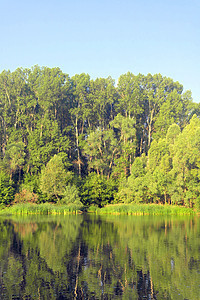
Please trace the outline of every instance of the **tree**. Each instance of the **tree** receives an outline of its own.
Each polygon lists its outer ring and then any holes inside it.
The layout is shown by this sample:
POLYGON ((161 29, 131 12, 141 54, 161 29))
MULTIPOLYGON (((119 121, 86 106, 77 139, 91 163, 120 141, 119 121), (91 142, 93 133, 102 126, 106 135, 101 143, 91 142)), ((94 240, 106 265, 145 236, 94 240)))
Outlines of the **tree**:
POLYGON ((70 110, 72 127, 74 132, 73 131, 72 137, 74 140, 74 151, 76 154, 76 163, 78 167, 78 174, 80 178, 82 173, 81 167, 82 163, 81 158, 81 149, 79 139, 80 141, 80 135, 84 133, 85 113, 84 113, 87 107, 87 99, 89 91, 89 86, 90 78, 88 74, 87 74, 81 73, 83 74, 73 76, 72 78, 73 94, 71 102, 70 110))
POLYGON ((110 178, 109 180, 104 176, 97 175, 97 174, 93 172, 94 173, 90 173, 81 189, 81 193, 83 204, 88 205, 97 205, 100 207, 112 202, 114 199, 115 194, 117 190, 115 181, 114 180, 110 178))
POLYGON ((20 180, 21 170, 23 167, 25 160, 25 154, 24 150, 25 146, 24 143, 20 142, 15 142, 17 143, 13 143, 7 146, 5 154, 4 161, 8 166, 10 170, 10 178, 12 181, 13 174, 17 171, 19 171, 19 182, 20 180))
POLYGON ((117 149, 117 141, 114 137, 113 131, 111 130, 105 130, 103 131, 98 128, 94 131, 90 131, 88 135, 84 145, 84 153, 86 154, 88 163, 88 169, 89 173, 92 172, 96 171, 98 175, 101 174, 102 176, 106 174, 109 179, 111 173, 112 167, 113 166, 115 153, 117 149))
POLYGON ((154 127, 154 131, 152 135, 154 139, 163 138, 166 134, 169 127, 173 124, 178 124, 181 129, 182 129, 188 124, 190 117, 191 114, 193 110, 193 106, 191 100, 191 94, 188 90, 184 94, 180 94, 180 91, 175 86, 173 90, 167 95, 165 100, 164 101, 161 105, 156 119, 155 120, 154 127))
POLYGON ((68 184, 65 189, 65 191, 63 195, 63 198, 58 202, 61 204, 72 204, 79 205, 81 206, 82 204, 80 200, 81 200, 79 194, 79 192, 76 186, 74 185, 68 184))
POLYGON ((40 184, 41 191, 46 194, 47 194, 48 199, 52 199, 56 198, 57 201, 62 197, 65 191, 65 186, 66 188, 67 183, 69 183, 72 177, 72 176, 71 172, 67 172, 65 169, 62 159, 62 157, 58 155, 54 155, 47 164, 45 168, 43 169, 41 173, 40 184))
POLYGON ((107 129, 108 127, 109 122, 114 119, 115 111, 115 106, 117 102, 117 98, 118 98, 115 86, 114 85, 114 80, 110 77, 106 78, 98 78, 95 80, 90 80, 89 94, 90 119, 88 117, 88 123, 90 130, 96 128, 103 131, 107 129))
POLYGON ((34 131, 29 134, 28 138, 27 155, 26 168, 26 172, 32 174, 40 172, 42 167, 56 154, 63 152, 67 153, 70 147, 70 142, 68 137, 60 132, 57 121, 52 121, 46 116, 42 120, 38 121, 37 125, 34 131), (43 130, 41 133, 41 123, 43 126, 43 130))
POLYGON ((177 82, 173 82, 171 78, 162 77, 161 73, 153 75, 149 74, 145 77, 144 92, 145 100, 146 102, 145 107, 146 121, 145 125, 146 137, 147 141, 146 142, 148 146, 147 149, 149 149, 152 141, 152 137, 155 136, 156 138, 156 132, 158 133, 158 137, 164 137, 166 133, 169 126, 176 121, 174 113, 173 101, 176 100, 176 112, 179 108, 179 105, 181 105, 180 111, 185 111, 182 108, 181 98, 181 94, 183 90, 183 86, 177 82), (155 129, 160 128, 157 130, 155 129))
POLYGON ((115 151, 115 161, 114 159, 113 163, 115 166, 115 171, 117 171, 117 169, 121 173, 117 175, 119 176, 123 174, 126 178, 130 173, 131 166, 134 159, 135 154, 136 150, 136 137, 135 120, 130 118, 125 117, 120 114, 118 114, 114 119, 114 120, 110 122, 110 126, 113 128, 114 134, 116 140, 115 145, 116 145, 113 152, 115 151))
POLYGON ((12 181, 10 180, 9 175, 7 175, 4 171, 0 170, 0 204, 7 205, 11 203, 13 201, 14 197, 14 189, 12 185, 12 181))
POLYGON ((117 90, 119 94, 119 98, 116 107, 117 112, 121 114, 125 118, 133 121, 135 130, 134 135, 137 140, 136 151, 141 155, 144 150, 143 148, 144 138, 144 124, 146 123, 145 112, 145 106, 144 87, 143 89, 144 81, 144 76, 140 74, 136 76, 128 71, 128 73, 121 75, 119 78, 117 86, 117 90))
POLYGON ((194 205, 199 205, 200 189, 199 190, 200 178, 200 159, 199 155, 200 151, 200 121, 198 117, 194 115, 191 120, 189 124, 183 129, 182 133, 178 135, 171 150, 171 154, 173 158, 173 166, 172 173, 174 177, 174 183, 171 196, 173 203, 186 205, 191 207, 194 205))
POLYGON ((140 202, 147 202, 148 200, 148 196, 147 179, 148 177, 146 168, 147 166, 147 158, 144 153, 143 153, 141 157, 137 157, 134 161, 131 167, 131 174, 128 178, 128 179, 124 180, 120 183, 119 190, 118 195, 117 193, 116 199, 121 202, 128 203, 133 202, 133 201, 137 203, 140 202))

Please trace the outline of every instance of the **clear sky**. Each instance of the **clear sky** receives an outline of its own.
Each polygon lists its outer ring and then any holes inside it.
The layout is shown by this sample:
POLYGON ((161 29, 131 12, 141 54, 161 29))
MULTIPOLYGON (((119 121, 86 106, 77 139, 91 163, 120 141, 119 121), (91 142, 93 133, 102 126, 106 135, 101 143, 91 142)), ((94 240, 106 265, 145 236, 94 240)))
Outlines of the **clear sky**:
POLYGON ((93 78, 110 76, 117 81, 119 76, 129 71, 135 74, 159 73, 183 84, 185 90, 191 90, 195 102, 200 102, 200 0, 93 0, 10 0, 0 0, 0 73, 5 69, 13 71, 18 67, 29 68, 37 64, 40 66, 59 67, 71 77, 75 74, 87 73, 93 78))

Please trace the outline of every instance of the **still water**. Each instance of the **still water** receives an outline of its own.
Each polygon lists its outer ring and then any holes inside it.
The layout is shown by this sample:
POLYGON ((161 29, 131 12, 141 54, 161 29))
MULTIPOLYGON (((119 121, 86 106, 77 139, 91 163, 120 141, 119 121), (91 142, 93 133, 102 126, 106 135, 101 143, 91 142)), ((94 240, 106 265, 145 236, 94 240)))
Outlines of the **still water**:
POLYGON ((69 216, 41 216, 0 218, 0 299, 177 299, 200 300, 200 217, 161 217, 117 216, 71 215, 69 216))

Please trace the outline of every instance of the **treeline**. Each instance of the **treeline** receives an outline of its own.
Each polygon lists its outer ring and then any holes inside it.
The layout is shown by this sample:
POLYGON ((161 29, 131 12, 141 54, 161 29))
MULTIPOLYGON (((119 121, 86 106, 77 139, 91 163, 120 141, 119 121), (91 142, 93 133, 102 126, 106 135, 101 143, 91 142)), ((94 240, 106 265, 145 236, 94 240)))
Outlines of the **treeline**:
POLYGON ((14 202, 51 202, 66 203, 80 201, 84 204, 96 204, 101 206, 107 203, 118 202, 148 202, 173 203, 192 206, 199 202, 199 159, 200 141, 199 104, 193 103, 190 91, 183 92, 183 85, 159 74, 145 76, 141 74, 136 76, 129 72, 120 76, 116 85, 111 77, 92 80, 88 74, 81 74, 70 77, 58 68, 52 68, 35 66, 29 70, 20 68, 13 72, 3 71, 0 75, 0 144, 1 148, 0 203, 7 204, 14 202))

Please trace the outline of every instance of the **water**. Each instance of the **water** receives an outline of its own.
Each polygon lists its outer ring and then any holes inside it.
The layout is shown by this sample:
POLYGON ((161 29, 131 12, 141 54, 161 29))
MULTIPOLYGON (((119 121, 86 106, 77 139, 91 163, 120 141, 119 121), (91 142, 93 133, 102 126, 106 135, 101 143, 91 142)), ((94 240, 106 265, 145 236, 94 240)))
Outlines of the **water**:
POLYGON ((196 217, 154 217, 116 216, 73 215, 69 216, 41 216, 0 218, 0 299, 177 299, 200 300, 200 219, 196 217))

